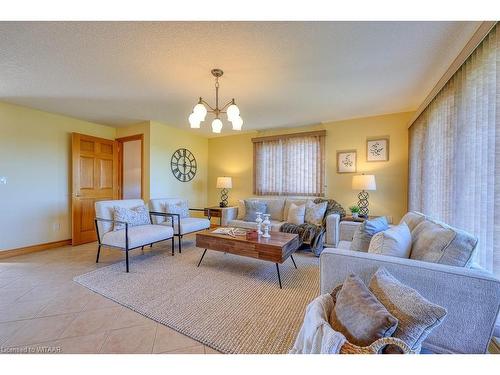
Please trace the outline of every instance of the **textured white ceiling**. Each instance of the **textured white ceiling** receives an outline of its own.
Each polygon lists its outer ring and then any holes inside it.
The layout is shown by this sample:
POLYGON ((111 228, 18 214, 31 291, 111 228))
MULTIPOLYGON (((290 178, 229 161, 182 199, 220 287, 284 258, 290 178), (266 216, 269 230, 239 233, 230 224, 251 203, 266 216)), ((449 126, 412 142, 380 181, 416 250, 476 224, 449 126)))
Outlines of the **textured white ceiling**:
MULTIPOLYGON (((245 130, 305 125, 333 120, 415 110, 432 88, 479 26, 480 22, 0 22, 0 100, 115 126, 121 126, 145 120, 156 120, 178 127, 189 128, 187 118, 200 95, 213 103, 213 78, 209 71, 214 67, 222 68, 225 73, 221 79, 220 95, 223 102, 234 97, 241 110, 245 130)), ((202 124, 202 128, 193 132, 210 135, 210 120, 202 124)), ((230 124, 224 122, 223 134, 231 134, 230 124)))

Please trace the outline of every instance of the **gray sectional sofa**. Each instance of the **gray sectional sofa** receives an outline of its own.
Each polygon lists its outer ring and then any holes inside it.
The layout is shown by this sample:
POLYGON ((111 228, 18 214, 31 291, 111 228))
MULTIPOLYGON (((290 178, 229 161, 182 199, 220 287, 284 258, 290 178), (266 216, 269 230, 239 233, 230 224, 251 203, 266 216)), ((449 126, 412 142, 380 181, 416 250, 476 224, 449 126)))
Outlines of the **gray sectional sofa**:
POLYGON ((409 258, 401 258, 376 254, 348 249, 359 223, 343 221, 339 223, 339 239, 337 246, 323 249, 320 259, 320 290, 322 294, 331 292, 337 285, 341 284, 349 274, 358 274, 366 283, 379 267, 384 267, 399 280, 415 289, 430 301, 446 308, 448 313, 442 324, 434 329, 424 342, 423 348, 436 353, 485 353, 494 330, 496 335, 500 334, 499 326, 495 327, 500 307, 500 279, 473 264, 471 255, 477 241, 474 237, 462 231, 415 212, 409 212, 403 219, 410 229, 412 237, 412 249, 409 258))

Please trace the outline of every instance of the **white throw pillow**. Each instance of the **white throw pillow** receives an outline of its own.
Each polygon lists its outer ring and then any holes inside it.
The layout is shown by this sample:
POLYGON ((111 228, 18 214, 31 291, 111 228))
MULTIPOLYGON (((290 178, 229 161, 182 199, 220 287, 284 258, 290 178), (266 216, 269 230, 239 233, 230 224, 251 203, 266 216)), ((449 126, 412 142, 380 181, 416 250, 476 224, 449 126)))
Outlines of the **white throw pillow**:
POLYGON ((164 205, 164 212, 167 213, 174 214, 178 214, 181 218, 185 218, 189 217, 189 210, 188 201, 186 200, 182 200, 174 203, 172 202, 165 202, 164 205))
POLYGON ((409 258, 412 241, 411 234, 408 225, 404 222, 381 232, 376 233, 372 238, 369 245, 368 252, 378 254, 404 258, 409 258))
POLYGON ((245 203, 244 200, 238 200, 238 210, 237 219, 240 220, 244 220, 246 213, 245 203))
POLYGON ((299 225, 303 224, 305 219, 305 214, 306 206, 305 204, 299 205, 292 203, 289 208, 288 213, 287 222, 292 224, 299 225))
POLYGON ((316 204, 311 201, 306 202, 305 222, 307 223, 317 225, 321 225, 327 209, 328 202, 324 202, 316 204))

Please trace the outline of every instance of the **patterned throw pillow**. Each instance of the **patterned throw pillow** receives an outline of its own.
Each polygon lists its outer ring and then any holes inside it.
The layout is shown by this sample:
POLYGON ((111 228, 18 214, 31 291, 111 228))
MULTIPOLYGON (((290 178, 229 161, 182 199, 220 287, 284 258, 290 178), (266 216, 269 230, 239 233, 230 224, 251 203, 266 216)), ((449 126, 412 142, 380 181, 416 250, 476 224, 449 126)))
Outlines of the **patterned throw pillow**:
POLYGON ((318 225, 322 225, 323 219, 326 212, 327 207, 328 203, 327 201, 321 203, 315 204, 311 201, 308 201, 306 205, 305 214, 305 222, 311 224, 318 225))
MULTIPOLYGON (((129 227, 142 225, 151 224, 149 214, 149 210, 147 206, 141 205, 142 206, 135 207, 131 209, 117 206, 114 206, 114 210, 113 214, 114 220, 125 222, 129 224, 129 227)), ((125 224, 119 223, 114 223, 113 231, 125 229, 125 224)))
POLYGON ((245 212, 246 210, 244 221, 251 222, 255 222, 257 216, 256 213, 258 212, 262 213, 266 213, 267 211, 267 205, 265 202, 257 200, 245 200, 245 212))
MULTIPOLYGON (((177 201, 176 203, 170 202, 166 202, 163 204, 165 213, 178 214, 181 219, 189 217, 189 209, 188 202, 187 200, 183 200, 181 201, 177 201)), ((169 225, 171 223, 171 219, 169 216, 166 220, 166 221, 169 225)), ((177 218, 174 219, 177 220, 177 218)))
POLYGON ((367 252, 369 248, 370 242, 372 238, 375 234, 388 229, 389 228, 388 223, 386 217, 382 216, 377 218, 369 220, 365 220, 363 223, 358 226, 354 234, 353 239, 350 245, 350 250, 356 251, 367 252))

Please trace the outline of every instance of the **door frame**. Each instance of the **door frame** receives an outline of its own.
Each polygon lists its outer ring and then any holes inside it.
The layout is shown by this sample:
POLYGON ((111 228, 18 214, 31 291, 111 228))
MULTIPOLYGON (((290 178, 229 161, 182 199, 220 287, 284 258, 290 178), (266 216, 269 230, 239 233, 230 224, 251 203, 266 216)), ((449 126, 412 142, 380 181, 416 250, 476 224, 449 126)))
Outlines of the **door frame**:
POLYGON ((141 142, 141 199, 145 200, 144 199, 144 134, 138 134, 114 139, 118 142, 118 175, 119 195, 120 199, 123 199, 123 147, 124 143, 131 141, 140 140, 141 142))

